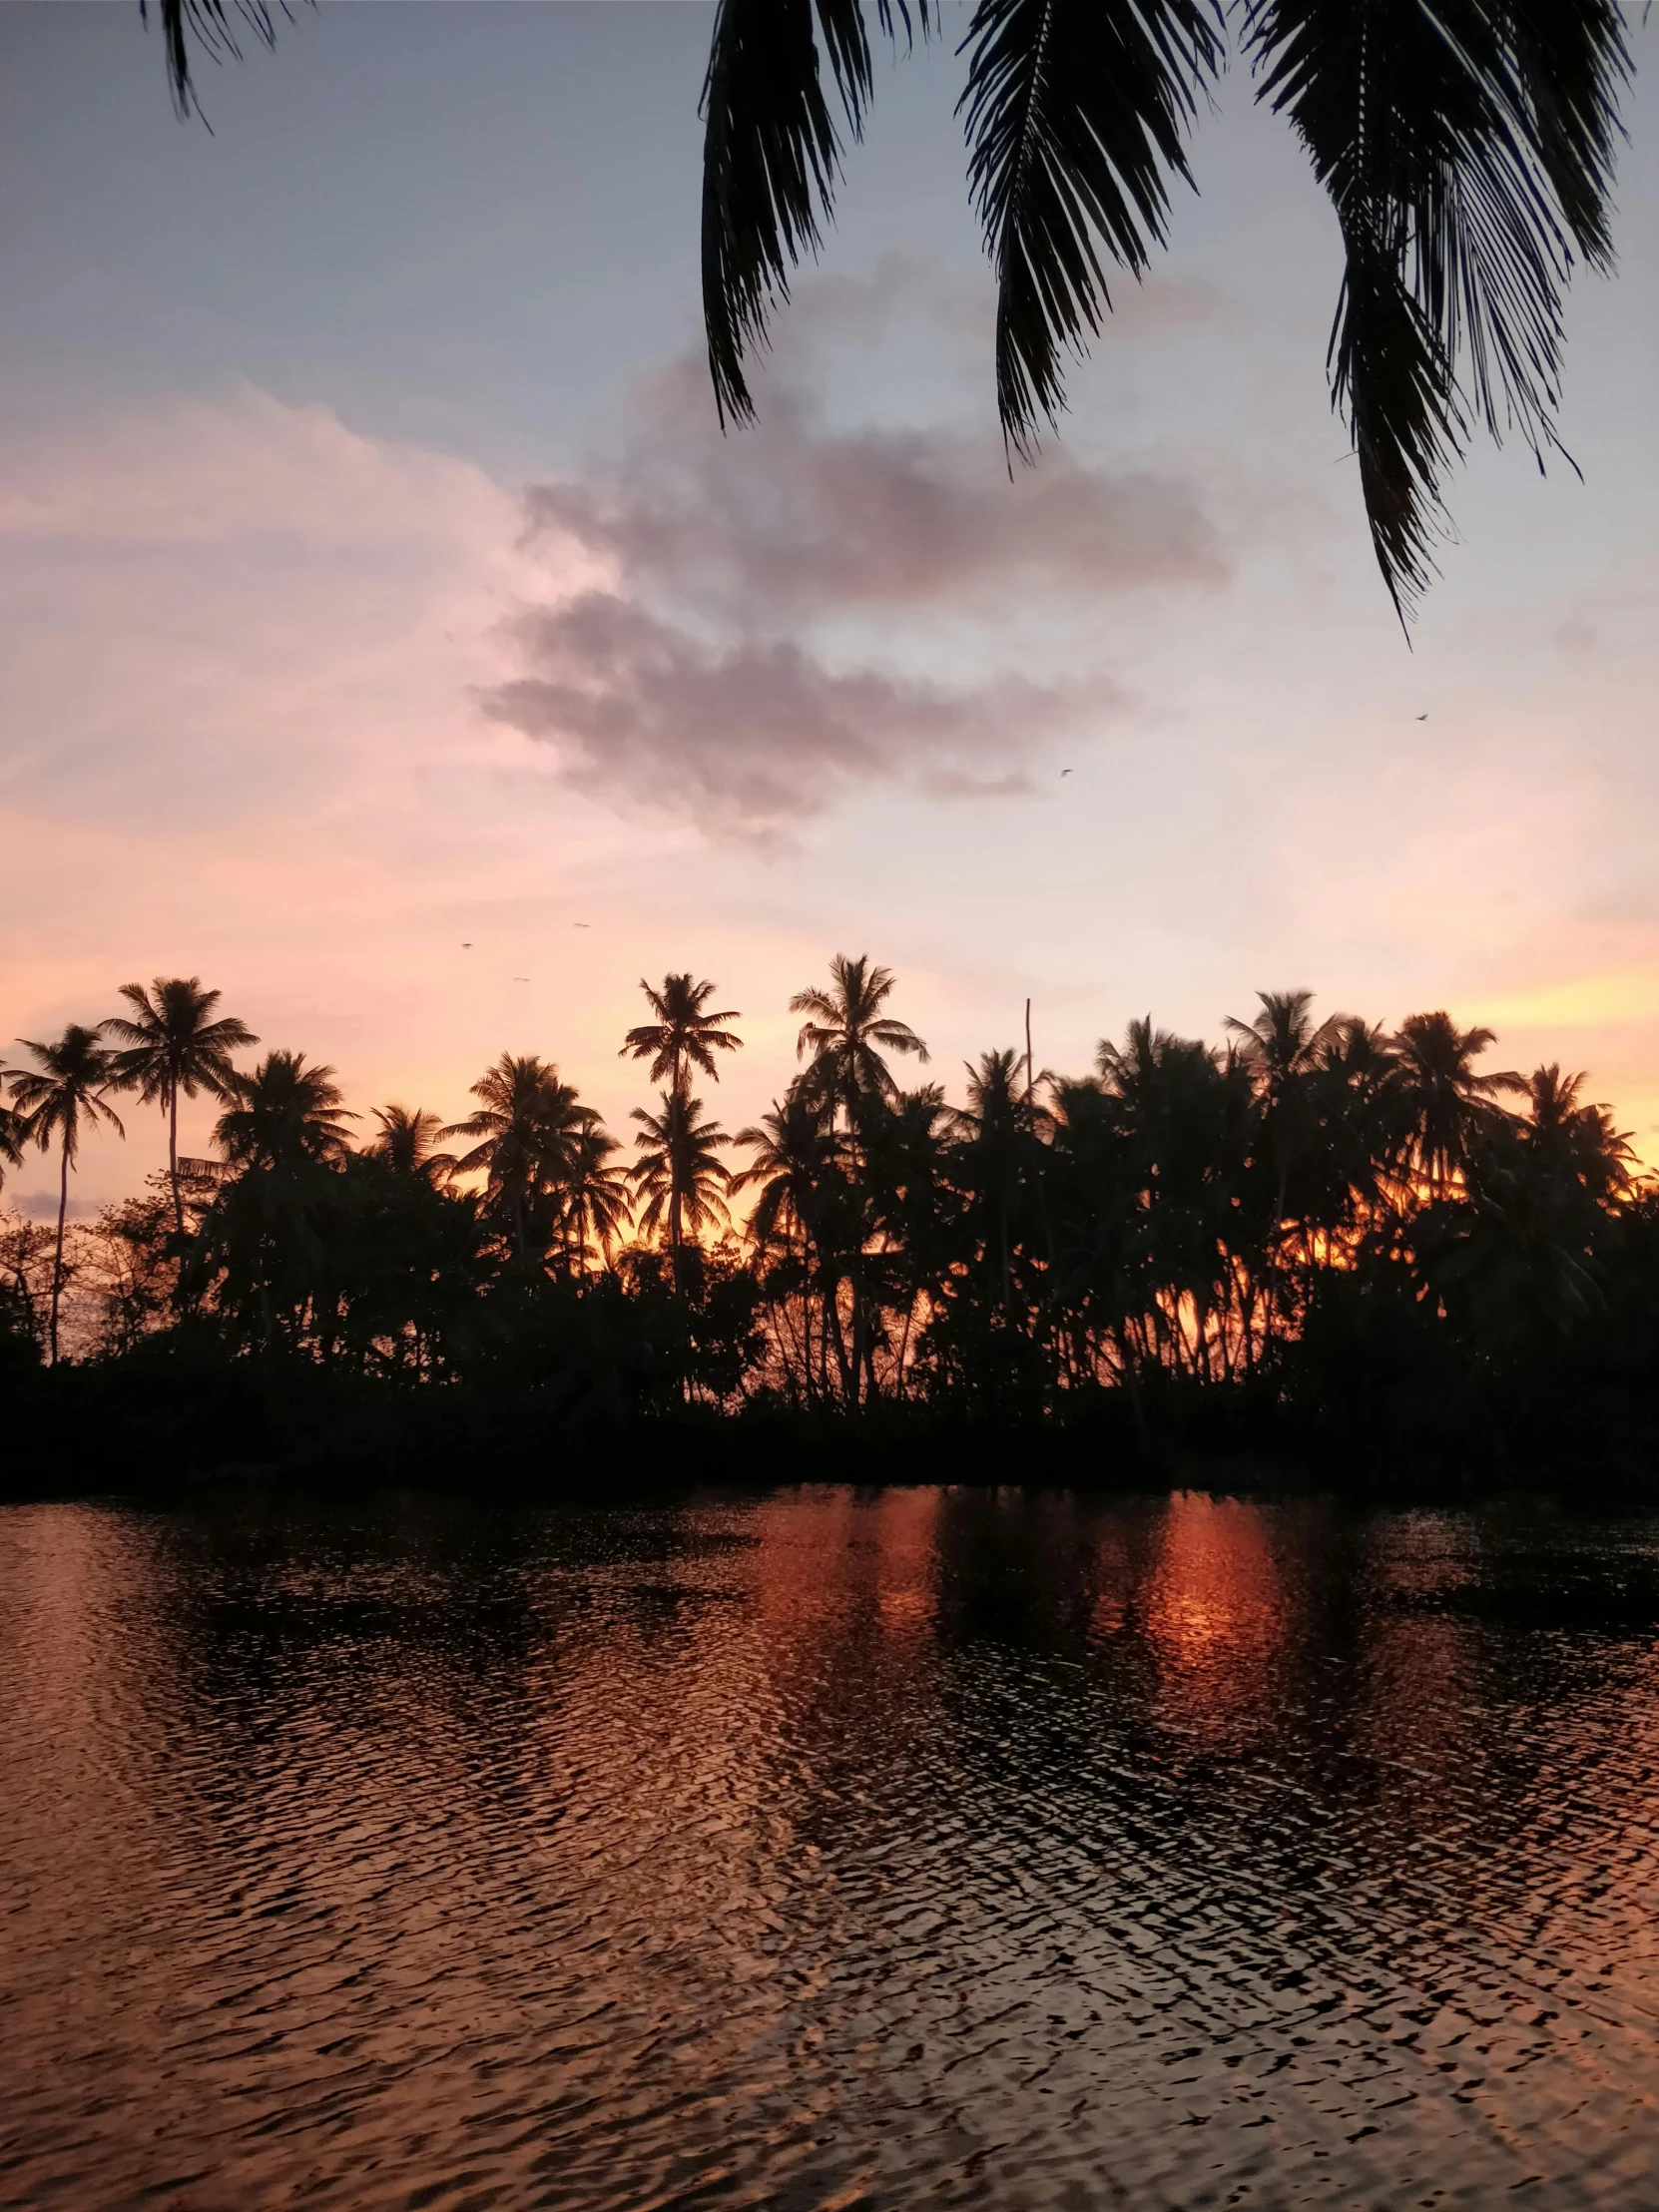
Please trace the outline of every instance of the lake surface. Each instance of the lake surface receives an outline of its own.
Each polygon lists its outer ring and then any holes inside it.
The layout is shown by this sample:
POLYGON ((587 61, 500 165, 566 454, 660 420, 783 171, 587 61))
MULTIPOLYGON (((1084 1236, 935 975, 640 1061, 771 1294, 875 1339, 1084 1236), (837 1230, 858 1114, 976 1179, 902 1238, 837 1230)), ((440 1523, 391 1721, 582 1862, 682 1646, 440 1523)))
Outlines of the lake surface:
POLYGON ((1659 1523, 1599 1523, 1533 1510, 1355 1514, 1321 1501, 1084 1500, 1024 1491, 809 1488, 643 1509, 509 1513, 407 1498, 343 1509, 173 1514, 71 1504, 0 1509, 0 2204, 202 2212, 252 2208, 912 2208, 1621 2206, 1659 2202, 1659 1523))

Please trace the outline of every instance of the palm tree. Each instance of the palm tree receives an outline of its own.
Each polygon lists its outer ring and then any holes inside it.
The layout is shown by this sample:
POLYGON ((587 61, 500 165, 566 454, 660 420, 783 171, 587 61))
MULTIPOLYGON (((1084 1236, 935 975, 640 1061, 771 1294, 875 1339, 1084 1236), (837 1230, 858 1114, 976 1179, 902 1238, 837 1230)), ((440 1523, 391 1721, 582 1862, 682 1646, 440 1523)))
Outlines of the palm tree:
POLYGON ((1312 1012, 1314 992, 1303 989, 1286 992, 1258 992, 1260 1012, 1248 1022, 1229 1016, 1225 1025, 1252 1080, 1260 1119, 1259 1150, 1272 1178, 1274 1198, 1269 1237, 1276 1241, 1286 1221, 1293 1176, 1319 1148, 1320 1130, 1313 1086, 1328 1050, 1342 1034, 1346 1017, 1335 1013, 1316 1024, 1312 1012))
POLYGON ((1557 1063, 1539 1067, 1525 1083, 1526 1117, 1519 1134, 1524 1148, 1538 1163, 1579 1184, 1600 1206, 1627 1195, 1633 1183, 1629 1168, 1635 1157, 1628 1135, 1617 1131, 1606 1106, 1582 1103, 1583 1074, 1563 1075, 1557 1063))
MULTIPOLYGON (((1629 56, 1620 0, 1576 0, 1544 9, 1515 0, 1443 10, 1406 0, 979 0, 965 38, 969 182, 998 281, 995 376, 1005 438, 1023 454, 1063 407, 1063 360, 1099 331, 1111 303, 1103 262, 1141 277, 1166 235, 1169 181, 1189 184, 1186 129, 1226 65, 1230 22, 1264 100, 1290 122, 1335 210, 1345 266, 1329 359, 1334 398, 1353 440, 1374 547, 1388 590, 1403 613, 1432 573, 1443 477, 1478 419, 1494 437, 1513 426, 1540 457, 1554 444, 1563 341, 1562 294, 1574 259, 1610 268, 1609 198, 1629 56)), ((753 416, 745 365, 802 256, 817 253, 840 169, 840 139, 826 80, 832 80, 846 132, 859 138, 875 80, 860 0, 783 7, 778 0, 720 0, 704 94, 703 289, 710 364, 722 420, 753 416)), ((877 0, 880 28, 910 37, 910 6, 877 0)), ((937 0, 914 0, 924 34, 943 21, 937 0)))
POLYGON ((454 1172, 456 1164, 451 1155, 435 1152, 434 1144, 441 1132, 438 1116, 423 1109, 411 1109, 396 1103, 372 1111, 379 1132, 366 1148, 368 1155, 384 1161, 395 1173, 436 1184, 454 1172))
POLYGON ((223 1087, 226 1109, 215 1125, 214 1141, 232 1168, 291 1172, 306 1165, 335 1165, 350 1147, 346 1123, 358 1117, 343 1108, 343 1097, 329 1065, 307 1065, 301 1053, 273 1051, 250 1073, 233 1072, 223 1087))
POLYGON ((222 993, 204 989, 199 978, 156 977, 150 990, 137 983, 122 985, 120 994, 131 1005, 135 1019, 117 1015, 101 1024, 104 1033, 118 1040, 122 1048, 115 1056, 115 1088, 137 1090, 143 1103, 160 1105, 168 1120, 170 1177, 177 1233, 182 1237, 185 1229, 178 1152, 178 1098, 195 1098, 201 1090, 224 1100, 235 1072, 230 1055, 260 1041, 240 1018, 214 1016, 222 993))
POLYGON ((838 952, 830 962, 831 988, 808 987, 791 998, 790 1011, 809 1015, 798 1036, 798 1060, 810 1051, 809 1088, 844 1114, 849 1129, 856 1121, 861 1101, 892 1102, 898 1091, 881 1050, 913 1055, 925 1063, 929 1057, 924 1043, 907 1024, 881 1012, 896 983, 892 972, 861 955, 854 959, 838 952))
POLYGON ((1442 1195, 1454 1176, 1465 1167, 1475 1140, 1501 1111, 1493 1102, 1496 1092, 1524 1090, 1525 1084, 1513 1073, 1476 1074, 1473 1062, 1495 1039, 1495 1032, 1482 1026, 1460 1031, 1444 1010, 1405 1017, 1395 1038, 1396 1090, 1401 1116, 1402 1164, 1424 1176, 1434 1196, 1442 1195))
POLYGON ((1251 1359, 1257 1338, 1255 1308, 1249 1303, 1230 1334, 1226 1318, 1253 1277, 1240 1197, 1253 1123, 1254 1099, 1249 1073, 1236 1054, 1221 1055, 1202 1042, 1157 1029, 1149 1016, 1130 1022, 1122 1047, 1103 1039, 1096 1057, 1103 1088, 1114 1102, 1126 1152, 1125 1168, 1138 1195, 1134 1265, 1143 1287, 1140 1351, 1207 1379, 1218 1360, 1226 1373, 1236 1358, 1251 1359))
POLYGON ((5 1105, 3 1098, 5 1075, 4 1063, 0 1063, 0 1188, 4 1187, 4 1171, 7 1166, 15 1167, 22 1164, 24 1156, 25 1132, 20 1117, 5 1105))
POLYGON ((824 1103, 809 1096, 805 1082, 799 1078, 759 1122, 738 1132, 733 1142, 754 1153, 750 1165, 731 1178, 732 1193, 754 1186, 760 1191, 748 1222, 749 1239, 761 1248, 811 1233, 819 1193, 833 1160, 833 1148, 826 1124, 824 1103))
POLYGON ((633 1169, 633 1177, 646 1202, 639 1225, 644 1236, 654 1235, 666 1226, 670 1252, 678 1256, 689 1232, 694 1241, 706 1227, 724 1227, 730 1219, 724 1200, 732 1179, 715 1154, 733 1141, 715 1122, 700 1120, 703 1102, 680 1089, 664 1092, 659 1114, 636 1108, 631 1117, 644 1126, 635 1144, 642 1156, 633 1169))
POLYGON ((743 1041, 722 1026, 742 1017, 736 1010, 709 1012, 707 1003, 717 987, 709 980, 694 983, 690 972, 667 974, 659 991, 641 979, 640 987, 658 1019, 630 1030, 618 1055, 651 1060, 650 1081, 675 1091, 688 1088, 693 1066, 718 1082, 719 1072, 714 1053, 741 1049, 743 1041))
MULTIPOLYGON (((845 1281, 849 1288, 851 1345, 845 1357, 843 1382, 849 1405, 872 1381, 874 1338, 870 1308, 871 1288, 863 1257, 875 1231, 869 1152, 881 1117, 901 1096, 882 1052, 896 1052, 928 1060, 926 1047, 910 1026, 883 1011, 896 983, 891 971, 861 955, 854 959, 838 952, 830 962, 830 989, 807 988, 790 999, 791 1011, 808 1015, 798 1035, 798 1058, 812 1054, 800 1084, 807 1103, 821 1107, 839 1140, 837 1203, 826 1216, 834 1229, 833 1256, 827 1263, 826 1298, 838 1303, 838 1283, 845 1281)), ((838 1315, 830 1333, 838 1357, 842 1350, 838 1315)))
POLYGON ((490 1203, 510 1224, 520 1260, 528 1257, 530 1202, 536 1195, 564 1183, 586 1134, 599 1128, 594 1110, 581 1106, 574 1087, 560 1081, 557 1068, 534 1055, 503 1055, 470 1089, 481 1103, 478 1112, 440 1131, 442 1137, 467 1136, 481 1140, 455 1163, 455 1174, 485 1171, 490 1203))
POLYGON ((962 1145, 962 1167, 977 1223, 981 1260, 997 1278, 999 1303, 1006 1319, 1013 1308, 1012 1254, 1019 1239, 1021 1201, 1034 1174, 1040 1175, 1039 1129, 1046 1119, 1034 1102, 1034 1087, 1016 1051, 1004 1049, 982 1053, 977 1066, 967 1065, 968 1105, 955 1118, 962 1145))
POLYGON ((629 1218, 628 1171, 612 1159, 620 1146, 593 1118, 574 1138, 562 1185, 562 1225, 568 1248, 579 1270, 595 1247, 607 1263, 629 1218))
POLYGON ((1312 1171, 1318 1183, 1321 1226, 1329 1230, 1349 1229, 1383 1206, 1397 1156, 1403 1108, 1398 1063, 1392 1041, 1381 1024, 1369 1024, 1359 1016, 1343 1016, 1320 1050, 1320 1066, 1312 1082, 1322 1138, 1312 1171))
POLYGON ((54 1044, 21 1039, 38 1063, 38 1069, 12 1072, 13 1103, 25 1114, 24 1134, 47 1153, 55 1137, 61 1146, 60 1192, 49 1326, 50 1364, 58 1362, 60 1305, 63 1282, 68 1178, 78 1156, 83 1129, 108 1126, 124 1137, 123 1123, 104 1099, 116 1071, 96 1028, 71 1023, 54 1044))
POLYGON ((839 1145, 830 1126, 830 1109, 801 1075, 759 1123, 741 1130, 733 1142, 752 1151, 751 1163, 730 1180, 732 1194, 753 1187, 759 1192, 747 1222, 747 1236, 757 1255, 774 1260, 773 1286, 782 1286, 786 1308, 792 1290, 801 1293, 799 1348, 802 1385, 808 1397, 828 1388, 828 1361, 832 1343, 845 1382, 846 1359, 834 1307, 852 1220, 856 1217, 839 1145), (816 1283, 820 1321, 815 1360, 813 1301, 816 1283))

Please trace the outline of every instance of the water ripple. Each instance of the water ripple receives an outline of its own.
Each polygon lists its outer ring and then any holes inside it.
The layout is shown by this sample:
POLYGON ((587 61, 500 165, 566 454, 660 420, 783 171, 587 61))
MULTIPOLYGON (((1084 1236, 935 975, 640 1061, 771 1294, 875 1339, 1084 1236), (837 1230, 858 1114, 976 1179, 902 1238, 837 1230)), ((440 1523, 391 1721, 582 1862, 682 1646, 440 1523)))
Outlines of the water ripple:
POLYGON ((330 1514, 270 1509, 187 1516, 61 1505, 0 1512, 0 1703, 8 1731, 0 1820, 0 2202, 39 2208, 1147 2208, 1642 2204, 1652 2193, 1659 2016, 1659 1528, 1513 1513, 1349 1515, 1321 1502, 1081 1501, 1047 1492, 808 1489, 662 1509, 513 1514, 406 1500, 330 1514))

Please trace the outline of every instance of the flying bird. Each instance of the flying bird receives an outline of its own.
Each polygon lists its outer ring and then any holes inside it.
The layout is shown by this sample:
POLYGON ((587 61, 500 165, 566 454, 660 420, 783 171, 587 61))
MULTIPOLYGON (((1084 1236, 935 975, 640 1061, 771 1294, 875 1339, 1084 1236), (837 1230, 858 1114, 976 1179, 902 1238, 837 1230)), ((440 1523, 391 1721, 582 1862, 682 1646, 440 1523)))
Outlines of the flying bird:
POLYGON ((1073 774, 1073 770, 1069 768, 1060 772, 1062 779, 1073 774))
POLYGON ((471 949, 471 940, 466 941, 463 941, 460 948, 465 949, 471 949))
POLYGON ((591 925, 580 922, 572 924, 573 927, 581 929, 588 929, 591 925))
POLYGON ((527 982, 531 979, 526 976, 515 976, 511 979, 517 982, 527 982))
POLYGON ((1425 722, 1428 718, 1427 713, 1416 715, 1415 719, 1419 722, 1425 722))

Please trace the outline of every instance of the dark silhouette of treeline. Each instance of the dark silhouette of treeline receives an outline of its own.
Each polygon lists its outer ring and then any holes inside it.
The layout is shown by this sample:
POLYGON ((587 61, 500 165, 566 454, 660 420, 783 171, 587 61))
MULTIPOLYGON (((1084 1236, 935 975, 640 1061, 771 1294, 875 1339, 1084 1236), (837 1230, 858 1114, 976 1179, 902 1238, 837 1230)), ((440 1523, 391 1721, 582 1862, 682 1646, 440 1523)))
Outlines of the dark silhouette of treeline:
POLYGON ((474 1111, 453 1125, 403 1105, 350 1114, 329 1069, 282 1050, 238 1068, 256 1038, 192 977, 124 987, 126 1014, 29 1047, 33 1065, 6 1073, 0 1155, 56 1152, 61 1184, 56 1231, 13 1218, 5 1236, 0 1352, 16 1402, 39 1410, 32 1450, 94 1456, 108 1446, 163 1469, 280 1460, 577 1469, 600 1441, 697 1432, 717 1465, 847 1466, 846 1439, 947 1443, 968 1472, 1082 1481, 1212 1452, 1344 1468, 1639 1473, 1659 1437, 1659 1191, 1634 1176, 1631 1147, 1574 1075, 1487 1071, 1492 1032, 1417 1013, 1391 1033, 1348 1014, 1315 1019, 1310 992, 1270 993, 1215 1046, 1135 1021, 1086 1076, 1056 1076, 1007 1048, 969 1066, 959 1107, 932 1081, 901 1088, 894 1067, 928 1059, 923 1041, 889 1010, 894 978, 864 958, 835 957, 828 986, 798 993, 800 1073, 757 1126, 728 1135, 699 1096, 741 1042, 709 983, 670 974, 620 1049, 648 1066, 658 1099, 636 1111, 633 1158, 546 1060, 506 1054, 473 1085, 474 1111), (114 1122, 124 1093, 168 1116, 170 1170, 86 1229, 67 1221, 69 1178, 89 1124, 114 1122), (220 1106, 210 1159, 178 1155, 178 1101, 207 1092, 220 1106))

